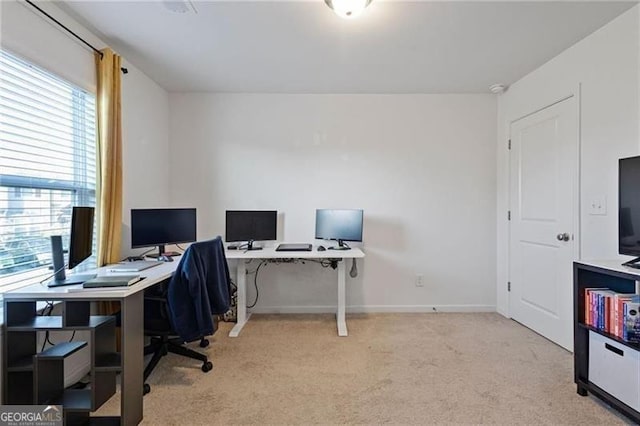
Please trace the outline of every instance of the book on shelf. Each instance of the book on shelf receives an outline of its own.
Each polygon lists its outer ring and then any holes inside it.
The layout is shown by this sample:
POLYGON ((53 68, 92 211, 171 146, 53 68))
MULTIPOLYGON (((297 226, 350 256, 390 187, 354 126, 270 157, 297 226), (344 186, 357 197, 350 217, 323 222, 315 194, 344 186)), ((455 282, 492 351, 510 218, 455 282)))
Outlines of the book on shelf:
POLYGON ((622 293, 616 292, 607 288, 585 288, 584 301, 584 323, 587 325, 624 340, 635 342, 640 342, 640 296, 632 293, 622 293))
POLYGON ((635 295, 624 303, 624 322, 623 339, 632 342, 640 342, 640 296, 635 295))
POLYGON ((625 321, 624 308, 625 310, 625 303, 632 299, 635 296, 631 294, 623 294, 617 293, 614 299, 614 305, 615 309, 614 316, 615 326, 613 335, 623 338, 624 333, 625 321))
POLYGON ((585 291, 585 323, 595 328, 603 330, 607 329, 608 322, 605 318, 605 311, 609 311, 604 307, 607 305, 606 298, 612 296, 613 292, 606 288, 587 288, 585 291))
POLYGON ((98 276, 85 282, 83 285, 83 288, 92 288, 115 287, 126 287, 136 283, 141 280, 140 275, 125 275, 119 274, 117 275, 112 275, 98 276))

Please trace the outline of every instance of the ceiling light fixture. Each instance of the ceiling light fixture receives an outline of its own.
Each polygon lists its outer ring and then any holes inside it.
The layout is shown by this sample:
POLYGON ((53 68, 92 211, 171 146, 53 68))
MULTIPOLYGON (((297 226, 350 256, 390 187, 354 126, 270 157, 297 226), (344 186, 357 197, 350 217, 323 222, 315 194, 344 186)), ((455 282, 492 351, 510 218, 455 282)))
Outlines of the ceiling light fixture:
POLYGON ((325 0, 325 2, 336 14, 342 18, 348 19, 352 19, 360 15, 364 10, 371 2, 373 0, 325 0))

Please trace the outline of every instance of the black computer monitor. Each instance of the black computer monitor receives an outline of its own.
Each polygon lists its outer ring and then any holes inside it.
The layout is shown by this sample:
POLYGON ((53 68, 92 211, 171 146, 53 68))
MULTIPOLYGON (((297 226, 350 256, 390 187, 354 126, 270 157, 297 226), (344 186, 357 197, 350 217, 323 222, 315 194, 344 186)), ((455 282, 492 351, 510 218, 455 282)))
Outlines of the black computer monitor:
POLYGON ((178 244, 196 241, 196 229, 197 225, 195 208, 160 208, 156 209, 131 209, 131 247, 136 248, 158 246, 158 257, 179 255, 179 253, 165 251, 165 245, 170 244, 178 244))
POLYGON ((62 235, 51 236, 52 253, 52 257, 54 272, 54 279, 47 283, 49 287, 68 285, 80 284, 95 277, 95 274, 73 274, 67 277, 65 271, 65 265, 70 269, 75 268, 92 255, 94 222, 95 210, 93 207, 73 207, 72 214, 68 253, 69 253, 68 266, 64 262, 64 252, 62 240, 62 235))
POLYGON ((93 240, 94 218, 95 213, 93 207, 74 207, 72 213, 69 249, 68 268, 73 269, 92 255, 93 240))
POLYGON ((363 210, 355 209, 316 209, 315 236, 316 239, 333 240, 338 240, 338 247, 330 247, 330 249, 335 249, 348 250, 349 248, 345 241, 361 242, 363 231, 363 210))
POLYGON ((640 269, 640 225, 640 156, 635 157, 619 159, 619 186, 618 209, 618 241, 619 253, 625 255, 636 256, 636 258, 623 264, 635 267, 640 269))
POLYGON ((262 248, 253 246, 253 241, 268 241, 277 239, 277 211, 239 210, 226 210, 225 233, 225 240, 228 242, 247 242, 246 246, 247 250, 258 250, 262 248))

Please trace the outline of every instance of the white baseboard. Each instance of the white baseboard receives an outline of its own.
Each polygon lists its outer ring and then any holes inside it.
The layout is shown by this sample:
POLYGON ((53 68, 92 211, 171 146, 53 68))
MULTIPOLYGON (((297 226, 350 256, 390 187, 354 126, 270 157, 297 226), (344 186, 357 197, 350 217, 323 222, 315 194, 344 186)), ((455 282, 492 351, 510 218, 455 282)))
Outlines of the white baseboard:
MULTIPOLYGON (((347 313, 424 313, 449 312, 467 313, 480 312, 496 312, 496 305, 368 305, 364 306, 349 306, 345 309, 347 313)), ((273 306, 271 307, 256 307, 249 310, 251 313, 262 314, 305 314, 336 313, 336 306, 273 306)))
POLYGON ((90 360, 87 359, 86 362, 72 363, 65 363, 65 369, 64 386, 67 387, 72 385, 78 382, 86 376, 90 371, 90 360))
POLYGON ((505 317, 506 318, 510 318, 510 317, 506 311, 502 309, 496 309, 496 312, 501 315, 505 317))
POLYGON ((439 312, 466 313, 496 312, 496 305, 368 305, 366 306, 356 306, 347 308, 347 312, 360 313, 435 313, 439 312))
POLYGON ((336 306, 272 306, 270 307, 255 307, 248 310, 249 312, 259 314, 311 314, 336 313, 336 306))

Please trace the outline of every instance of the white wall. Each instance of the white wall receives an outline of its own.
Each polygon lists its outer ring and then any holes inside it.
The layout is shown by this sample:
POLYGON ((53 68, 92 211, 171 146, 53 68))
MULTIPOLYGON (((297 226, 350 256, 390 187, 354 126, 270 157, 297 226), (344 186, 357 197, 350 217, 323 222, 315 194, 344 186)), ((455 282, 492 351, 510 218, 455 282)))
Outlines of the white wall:
MULTIPOLYGON (((93 52, 67 33, 62 30, 26 3, 13 0, 2 0, 0 4, 1 13, 0 32, 0 43, 3 49, 7 49, 29 61, 42 67, 75 84, 89 91, 95 92, 96 85, 93 52)), ((38 2, 38 6, 47 11, 97 48, 102 48, 106 45, 92 34, 78 24, 53 4, 46 2, 38 2)))
MULTIPOLYGON (((280 239, 292 242, 313 242, 315 208, 364 208, 364 247, 367 257, 359 266, 360 276, 347 282, 347 304, 351 310, 430 311, 432 307, 457 310, 495 310, 495 97, 487 95, 324 95, 170 94, 171 194, 172 204, 198 207, 198 238, 203 239, 224 233, 224 213, 226 209, 277 209, 280 213, 280 239), (416 273, 424 274, 425 286, 419 289, 414 284, 416 273)), ((336 304, 336 272, 313 265, 270 265, 260 270, 260 300, 254 311, 298 312, 333 311, 336 304)), ((249 285, 249 301, 253 300, 254 289, 249 285)))
MULTIPOLYGON (((123 58, 123 65, 130 72, 122 75, 123 167, 123 222, 122 249, 123 255, 130 254, 130 209, 136 207, 168 206, 169 202, 168 137, 168 94, 165 90, 123 58)), ((0 2, 1 15, 0 36, 1 46, 87 90, 95 93, 95 69, 92 51, 25 3, 10 0, 0 2)), ((39 2, 38 5, 96 47, 103 48, 105 43, 54 5, 47 2, 39 2)))
POLYGON ((138 208, 169 207, 169 134, 168 130, 169 116, 169 95, 163 88, 127 62, 129 73, 122 76, 123 174, 123 211, 122 250, 123 256, 146 251, 141 249, 131 250, 130 219, 130 208, 138 208))
POLYGON ((506 220, 508 179, 508 152, 506 148, 510 123, 520 117, 544 107, 572 92, 580 97, 580 200, 580 250, 582 259, 609 259, 617 257, 617 162, 619 158, 638 154, 639 150, 639 39, 640 8, 636 6, 514 84, 499 98, 497 155, 498 161, 497 201, 498 277, 498 311, 508 316, 508 294, 506 290, 508 264, 507 259, 508 224, 506 220), (605 197, 607 214, 602 216, 589 215, 588 204, 597 197, 605 197))

